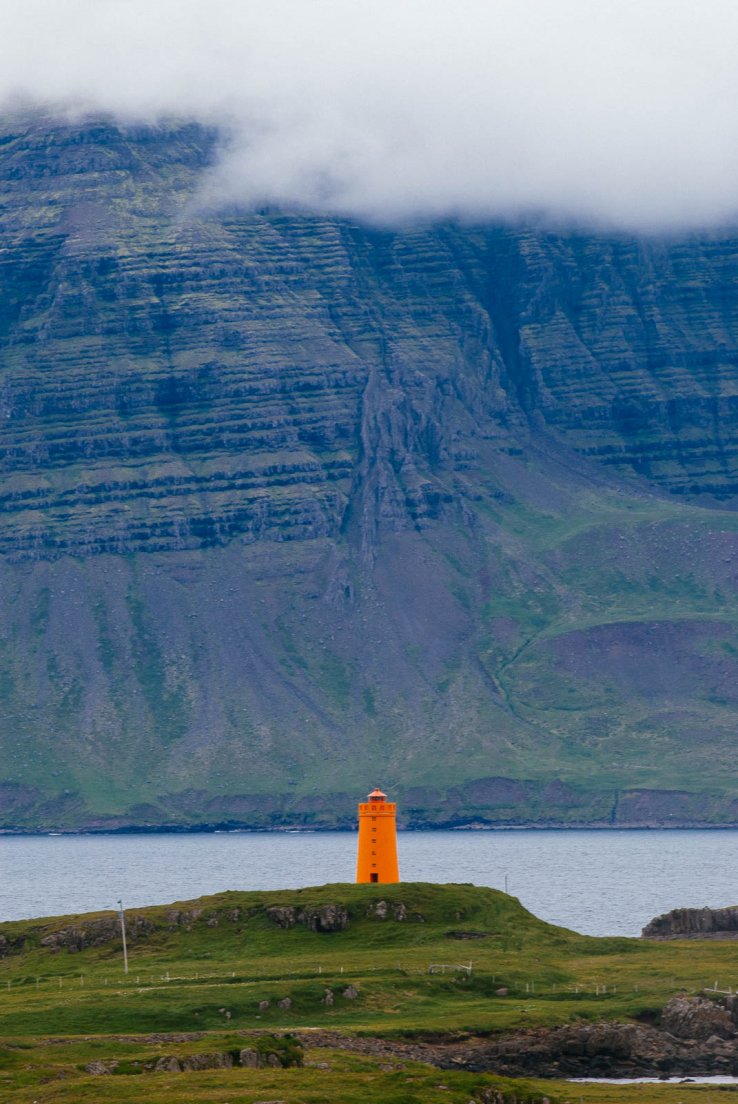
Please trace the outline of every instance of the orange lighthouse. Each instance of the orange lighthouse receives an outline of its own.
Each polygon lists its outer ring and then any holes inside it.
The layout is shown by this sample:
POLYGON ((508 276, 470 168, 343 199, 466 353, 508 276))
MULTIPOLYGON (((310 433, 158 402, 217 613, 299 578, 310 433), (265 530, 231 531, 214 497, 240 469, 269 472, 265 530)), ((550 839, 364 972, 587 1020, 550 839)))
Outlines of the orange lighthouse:
POLYGON ((367 801, 359 804, 358 810, 359 831, 356 883, 397 883, 399 879, 396 834, 396 804, 386 800, 386 795, 376 787, 368 796, 367 801))

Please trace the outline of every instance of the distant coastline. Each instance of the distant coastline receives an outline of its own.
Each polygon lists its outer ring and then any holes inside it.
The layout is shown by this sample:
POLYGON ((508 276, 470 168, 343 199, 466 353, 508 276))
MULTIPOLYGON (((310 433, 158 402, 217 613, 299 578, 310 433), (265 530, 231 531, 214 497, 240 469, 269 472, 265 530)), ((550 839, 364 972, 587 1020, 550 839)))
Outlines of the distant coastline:
MULTIPOLYGON (((8 826, 0 828, 0 837, 23 837, 86 836, 232 834, 308 834, 339 833, 356 834, 357 825, 325 825, 297 826, 290 824, 281 825, 217 824, 197 824, 193 825, 100 826, 82 826, 71 828, 38 829, 8 826)), ((436 825, 414 824, 398 825, 398 831, 411 833, 422 832, 539 832, 608 831, 615 832, 638 831, 738 831, 738 823, 685 822, 624 823, 524 822, 485 824, 458 824, 436 825)))

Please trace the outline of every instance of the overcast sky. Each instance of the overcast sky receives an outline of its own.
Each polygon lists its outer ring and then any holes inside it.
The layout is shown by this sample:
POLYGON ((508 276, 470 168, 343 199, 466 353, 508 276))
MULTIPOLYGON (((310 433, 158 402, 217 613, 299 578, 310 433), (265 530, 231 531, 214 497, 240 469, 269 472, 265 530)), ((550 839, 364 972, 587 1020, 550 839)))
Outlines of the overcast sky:
POLYGON ((645 229, 680 228, 738 222, 738 3, 732 0, 249 0, 0 0, 0 102, 10 109, 21 100, 54 104, 56 110, 104 110, 128 119, 191 116, 220 123, 229 137, 208 192, 219 200, 296 205, 384 220, 457 215, 479 218, 547 217, 560 221, 645 229))

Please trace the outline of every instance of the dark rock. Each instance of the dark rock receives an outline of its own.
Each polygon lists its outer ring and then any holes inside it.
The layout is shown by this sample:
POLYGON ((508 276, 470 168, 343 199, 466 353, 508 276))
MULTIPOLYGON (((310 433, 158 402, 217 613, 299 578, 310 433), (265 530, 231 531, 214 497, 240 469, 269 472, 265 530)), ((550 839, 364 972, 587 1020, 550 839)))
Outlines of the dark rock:
POLYGON ((270 921, 285 929, 293 927, 297 920, 297 909, 290 906, 269 906, 265 909, 267 917, 270 921))
POLYGON ((26 938, 23 934, 10 938, 0 935, 0 958, 15 953, 20 953, 24 947, 26 942, 26 938))
POLYGON ((446 931, 445 935, 447 938, 459 940, 482 940, 488 938, 488 933, 476 931, 456 930, 446 931))
MULTIPOLYGON (((634 1071, 642 1075, 658 1076, 662 1073, 707 1074, 721 1069, 738 1058, 736 1044, 716 1035, 698 1040, 677 1037, 666 1031, 635 1024, 601 1023, 591 1025, 579 1024, 506 1036, 482 1047, 466 1061, 469 1068, 487 1068, 512 1075, 532 1075, 549 1077, 606 1076, 634 1076, 634 1071)), ((686 1013, 674 1007, 674 1025, 685 1025, 692 1015, 694 1024, 700 1021, 701 1011, 686 1013)), ((723 1023, 720 1030, 728 1030, 723 1023)))
POLYGON ((103 1060, 99 1059, 88 1063, 85 1067, 86 1072, 96 1075, 105 1075, 112 1074, 119 1064, 118 1060, 103 1060))
POLYGON ((176 1057, 172 1056, 163 1056, 157 1060, 154 1066, 154 1070, 157 1072, 182 1072, 182 1065, 176 1057))
POLYGON ((318 932, 329 932, 342 931, 348 926, 349 920, 348 911, 344 906, 336 904, 329 904, 316 909, 306 909, 299 915, 299 920, 312 930, 318 932))
POLYGON ((203 908, 194 908, 189 910, 172 909, 168 909, 165 914, 166 922, 171 926, 182 926, 189 930, 194 922, 202 916, 203 908))
MULTIPOLYGON (((87 920, 82 924, 50 932, 40 938, 40 945, 53 951, 66 950, 73 953, 92 946, 98 946, 121 940, 121 930, 119 920, 113 916, 104 918, 87 920)), ((146 917, 131 914, 127 917, 126 930, 128 940, 133 943, 155 931, 156 925, 146 917)))
POLYGON ((571 1077, 704 1076, 738 1068, 738 1041, 715 1036, 699 1041, 677 1038, 665 1031, 646 1025, 602 1022, 595 1024, 570 1024, 560 1028, 541 1028, 464 1041, 452 1039, 431 1041, 346 1037, 334 1032, 312 1032, 302 1040, 309 1045, 351 1050, 380 1059, 392 1058, 431 1064, 443 1069, 456 1068, 520 1077, 567 1078, 571 1077))
POLYGON ((299 909, 293 906, 271 906, 266 908, 266 914, 271 921, 284 928, 289 928, 299 923, 316 932, 331 932, 344 930, 348 926, 349 920, 348 911, 344 906, 336 904, 328 904, 319 907, 299 909))
POLYGON ((675 909, 650 921, 642 931, 642 937, 652 939, 707 938, 738 938, 738 907, 716 908, 703 907, 699 909, 693 908, 675 909))
POLYGON ((227 1052, 217 1052, 192 1055, 179 1059, 183 1071, 197 1071, 213 1069, 220 1069, 231 1068, 233 1065, 233 1056, 227 1052))
MULTIPOLYGON (((407 911, 406 907, 403 903, 399 902, 391 904, 385 900, 382 899, 370 905, 367 910, 367 915, 382 920, 386 920, 391 915, 393 919, 400 922, 407 919, 407 911)), ((413 919, 420 919, 416 914, 413 919)))
POLYGON ((675 1037, 683 1039, 706 1040, 710 1048, 714 1050, 716 1041, 735 1037, 735 1026, 731 1015, 725 1007, 712 1000, 696 997, 675 997, 668 1002, 663 1011, 661 1019, 661 1027, 675 1037))

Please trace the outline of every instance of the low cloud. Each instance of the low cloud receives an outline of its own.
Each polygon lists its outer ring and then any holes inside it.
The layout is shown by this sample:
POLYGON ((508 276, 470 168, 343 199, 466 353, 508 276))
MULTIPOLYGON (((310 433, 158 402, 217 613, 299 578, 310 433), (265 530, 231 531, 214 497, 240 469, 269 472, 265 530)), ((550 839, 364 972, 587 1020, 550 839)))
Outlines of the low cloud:
POLYGON ((28 0, 0 0, 0 102, 6 110, 30 101, 60 112, 112 112, 124 121, 183 116, 221 125, 225 137, 221 157, 206 186, 211 203, 274 203, 385 221, 449 216, 491 219, 533 218, 571 224, 660 231, 738 222, 738 6, 722 0, 442 0, 28 0))

